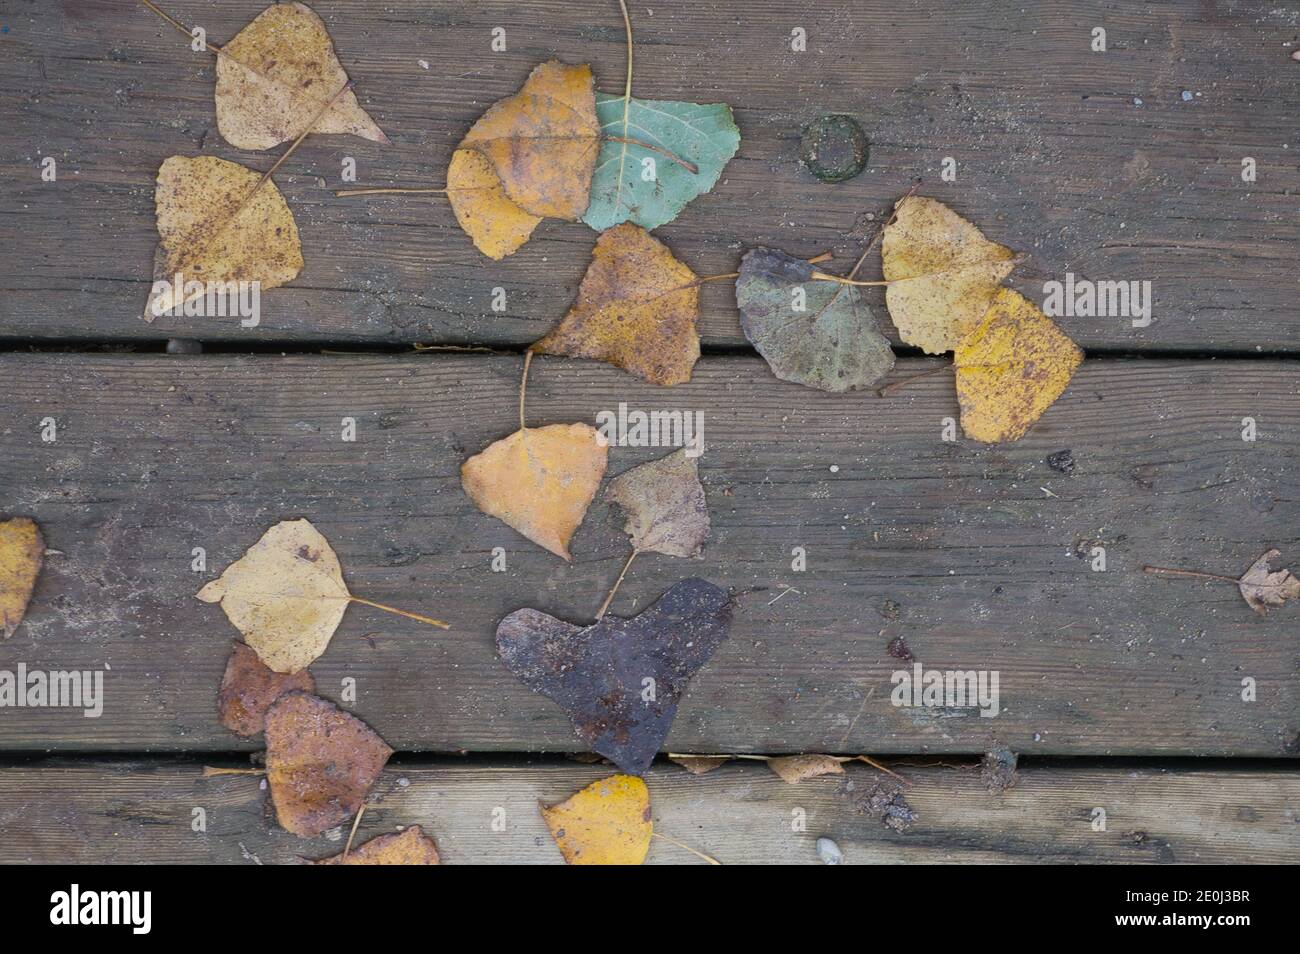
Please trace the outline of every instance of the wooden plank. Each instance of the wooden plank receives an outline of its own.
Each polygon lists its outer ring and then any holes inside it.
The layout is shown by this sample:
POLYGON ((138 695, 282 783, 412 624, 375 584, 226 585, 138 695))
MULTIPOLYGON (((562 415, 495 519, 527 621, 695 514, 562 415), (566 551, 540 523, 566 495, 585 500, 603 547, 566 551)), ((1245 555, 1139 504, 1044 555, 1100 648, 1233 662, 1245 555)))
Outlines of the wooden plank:
MULTIPOLYGON (((958 412, 949 375, 931 375, 886 398, 829 395, 777 382, 756 358, 705 358, 688 385, 661 390, 599 363, 546 358, 534 363, 528 422, 592 421, 601 408, 702 411, 706 452, 700 460, 715 532, 700 562, 651 555, 637 561, 612 610, 631 616, 678 580, 694 574, 746 592, 730 638, 694 680, 668 744, 677 751, 980 752, 998 742, 1028 753, 1294 755, 1298 748, 1295 605, 1259 618, 1230 585, 1151 578, 1140 567, 1155 563, 1236 575, 1268 546, 1280 547, 1293 567, 1300 552, 1300 504, 1295 481, 1300 434, 1300 377, 1293 361, 1091 361, 1024 441, 1001 447, 942 441, 943 421, 958 412), (901 635, 926 668, 999 671, 1001 714, 893 707, 888 642, 901 635), (1069 448, 1075 467, 1068 477, 1044 461, 1069 448), (1258 441, 1241 440, 1242 418, 1258 420, 1258 441), (1091 570, 1093 546, 1106 547, 1107 571, 1091 570), (807 572, 792 570, 794 547, 806 548, 807 572), (1240 701, 1246 678, 1257 684, 1257 701, 1240 701)), ((51 550, 24 626, 0 648, 0 668, 108 670, 102 718, 60 708, 0 711, 4 749, 226 751, 240 746, 214 721, 214 698, 234 629, 192 594, 280 519, 309 516, 336 547, 354 593, 450 619, 450 634, 354 607, 313 671, 324 694, 338 698, 344 679, 356 679, 355 709, 400 750, 570 751, 577 744, 559 708, 524 688, 495 658, 492 633, 503 615, 527 605, 579 622, 589 621, 628 552, 620 515, 599 498, 573 541, 570 566, 475 509, 458 484, 460 461, 517 426, 518 357, 432 354, 407 358, 11 355, 0 357, 8 401, 0 411, 0 507, 39 520, 51 550), (357 442, 339 440, 342 418, 356 418, 357 442), (508 552, 508 572, 490 571, 493 547, 508 552), (206 572, 191 571, 193 547, 206 549, 206 572), (57 442, 41 442, 45 419, 57 422, 57 442)), ((610 476, 667 451, 614 447, 610 476)), ((910 359, 896 371, 901 378, 933 364, 910 359)))
MULTIPOLYGON (((846 773, 786 785, 760 764, 729 765, 697 778, 672 765, 659 764, 648 773, 655 829, 727 864, 817 864, 816 839, 833 838, 848 863, 1294 863, 1300 856, 1300 833, 1293 818, 1300 799, 1300 773, 1267 769, 1023 768, 1016 786, 992 795, 972 767, 903 769, 911 783, 902 796, 917 816, 907 831, 893 831, 859 807, 882 776, 866 766, 850 766, 846 773), (1094 830, 1095 809, 1105 810, 1105 830, 1094 830), (802 816, 806 830, 791 830, 802 816)), ((0 767, 0 814, 7 837, 0 839, 0 863, 277 864, 338 854, 346 841, 346 829, 302 840, 278 828, 259 777, 204 777, 195 762, 89 761, 0 767), (195 808, 204 809, 207 832, 192 831, 195 808)), ((377 784, 359 830, 359 841, 415 823, 435 838, 444 863, 557 864, 562 860, 537 811, 538 802, 553 804, 611 770, 562 762, 460 763, 442 761, 392 764, 377 784), (505 831, 493 831, 493 817, 504 820, 505 831)), ((656 838, 646 859, 649 864, 701 863, 681 849, 656 838)))
MULTIPOLYGON (((829 0, 794 10, 785 0, 703 1, 636 9, 636 92, 644 97, 728 102, 735 107, 745 140, 722 183, 661 233, 680 258, 701 274, 731 272, 743 248, 768 243, 802 255, 833 249, 846 269, 881 215, 915 180, 984 227, 991 237, 1032 254, 1012 283, 1035 299, 1049 278, 1153 281, 1155 324, 1140 330, 1121 317, 1067 319, 1067 331, 1088 348, 1295 351, 1300 320, 1294 305, 1299 171, 1294 156, 1296 10, 1264 0, 1222 5, 1185 0, 1122 10, 1099 0, 1053 0, 1026 6, 992 0, 902 3, 897 0, 829 0), (869 172, 839 187, 816 183, 797 163, 799 129, 823 111, 860 116, 874 144, 869 172), (790 52, 791 29, 807 29, 808 52, 790 52), (938 177, 944 156, 959 163, 955 184, 938 177), (1240 180, 1245 156, 1258 162, 1258 182, 1240 180), (1091 52, 1091 33, 1106 28, 1108 51, 1091 52)), ((210 340, 492 343, 535 341, 569 307, 595 237, 583 226, 548 222, 522 252, 496 265, 476 253, 439 197, 336 200, 343 156, 355 156, 363 183, 438 184, 455 143, 486 105, 516 89, 533 65, 549 57, 592 62, 601 88, 619 90, 626 58, 616 3, 394 0, 381 4, 317 0, 363 103, 393 137, 393 147, 334 137, 311 137, 276 176, 302 228, 307 266, 291 288, 267 292, 258 329, 216 319, 141 320, 155 244, 152 179, 165 156, 206 152, 267 169, 272 157, 234 151, 215 132, 212 61, 146 10, 106 0, 20 1, 10 5, 0 67, 0 162, 10 181, 0 200, 0 337, 123 340, 187 336, 210 340), (60 163, 57 183, 42 183, 38 163, 47 155, 60 163), (489 53, 492 28, 506 28, 508 51, 489 53), (490 311, 492 289, 508 289, 507 312, 490 311)), ((265 0, 170 0, 167 9, 223 43, 265 5, 265 0)), ((743 344, 729 288, 706 287, 701 327, 707 344, 743 344)))

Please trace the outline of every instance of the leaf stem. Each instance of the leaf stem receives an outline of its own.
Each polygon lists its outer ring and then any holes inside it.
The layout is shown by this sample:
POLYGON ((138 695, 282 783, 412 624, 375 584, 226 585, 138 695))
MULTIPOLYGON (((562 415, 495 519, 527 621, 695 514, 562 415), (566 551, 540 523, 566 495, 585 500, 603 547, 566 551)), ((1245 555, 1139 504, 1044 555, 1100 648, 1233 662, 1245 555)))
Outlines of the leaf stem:
POLYGON ((716 859, 680 841, 656 831, 652 831, 652 837, 659 838, 696 856, 702 859, 711 865, 720 866, 722 863, 716 859))
POLYGON ((525 417, 525 407, 526 391, 529 372, 534 353, 530 348, 525 354, 524 365, 519 390, 519 413, 520 431, 526 430, 525 417))
POLYGON ((348 594, 347 599, 352 602, 364 605, 407 618, 425 623, 446 630, 451 629, 448 623, 419 614, 413 613, 373 601, 348 594))
POLYGON ((602 619, 609 607, 623 580, 639 551, 634 549, 625 562, 620 573, 597 613, 596 616, 597 621, 602 619))
POLYGON ((854 279, 832 275, 816 270, 811 273, 812 278, 818 280, 835 282, 844 285, 859 287, 868 287, 887 286, 893 283, 889 281, 859 281, 854 279))
POLYGON ((447 194, 450 190, 446 188, 414 188, 381 187, 377 188, 337 189, 334 194, 338 197, 379 194, 447 194))
POLYGON ((639 146, 640 147, 663 155, 684 168, 692 174, 698 174, 700 168, 695 164, 690 162, 661 147, 656 146, 634 138, 618 136, 606 136, 602 138, 607 141, 639 146))
POLYGON ((202 772, 202 777, 209 777, 233 775, 266 775, 266 769, 250 768, 221 768, 204 766, 202 772))
POLYGON ((883 398, 919 379, 948 370, 955 370, 955 364, 943 364, 882 387, 877 390, 877 396, 883 398))
POLYGON ((363 802, 356 813, 342 857, 346 859, 350 851, 362 817, 367 809, 367 804, 363 802))
POLYGON ((1223 575, 1177 568, 1172 568, 1149 566, 1143 566, 1144 572, 1150 574, 1177 577, 1202 579, 1227 582, 1239 585, 1240 579, 1223 575))

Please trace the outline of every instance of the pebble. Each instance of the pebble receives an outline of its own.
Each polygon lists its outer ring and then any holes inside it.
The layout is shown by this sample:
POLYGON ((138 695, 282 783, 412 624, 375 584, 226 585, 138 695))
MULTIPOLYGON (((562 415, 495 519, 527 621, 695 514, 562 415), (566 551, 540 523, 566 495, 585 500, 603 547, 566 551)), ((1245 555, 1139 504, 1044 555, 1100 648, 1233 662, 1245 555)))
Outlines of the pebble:
POLYGON ((844 859, 843 854, 836 842, 827 837, 818 837, 816 844, 817 854, 822 862, 828 865, 838 865, 843 863, 844 859))

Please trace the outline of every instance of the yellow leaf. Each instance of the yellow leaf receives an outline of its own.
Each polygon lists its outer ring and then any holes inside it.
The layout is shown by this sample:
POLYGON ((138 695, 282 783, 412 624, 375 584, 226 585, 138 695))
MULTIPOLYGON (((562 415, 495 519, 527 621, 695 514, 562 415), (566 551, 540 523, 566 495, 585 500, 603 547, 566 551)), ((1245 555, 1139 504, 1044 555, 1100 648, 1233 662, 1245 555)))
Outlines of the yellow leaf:
POLYGON ((887 307, 903 341, 933 354, 948 352, 977 324, 1015 264, 1015 252, 986 239, 974 225, 935 200, 909 195, 896 204, 894 221, 885 227, 881 253, 884 278, 891 283, 886 290, 887 307))
POLYGON ((567 864, 588 865, 641 865, 648 851, 653 829, 648 789, 642 779, 628 775, 615 775, 591 784, 561 803, 551 807, 540 806, 541 813, 567 864))
MULTIPOLYGON (((216 114, 219 133, 232 145, 241 149, 264 150, 299 137, 348 81, 324 24, 317 14, 302 3, 280 3, 269 6, 223 47, 217 59, 216 114)), ((350 134, 382 143, 390 141, 358 103, 350 89, 328 108, 312 128, 315 133, 350 134)))
POLYGON ((0 522, 0 632, 6 640, 13 635, 23 618, 42 564, 45 546, 37 524, 27 517, 18 517, 0 522))
POLYGON ((956 347, 954 358, 962 427, 967 436, 986 443, 1018 440, 1065 390, 1084 353, 1032 303, 1013 290, 1002 289, 980 322, 956 347))
POLYGON ((503 521, 526 537, 568 561, 572 559, 567 547, 572 534, 582 521, 606 470, 608 448, 599 441, 597 431, 587 424, 577 423, 522 429, 493 444, 464 463, 460 472, 465 492, 482 511, 503 521))
POLYGON ((344 853, 312 862, 316 865, 440 865, 439 858, 434 841, 423 833, 420 825, 412 825, 401 832, 382 835, 368 841, 349 853, 344 853))
POLYGON ((448 198, 461 225, 484 254, 499 259, 521 246, 541 217, 579 221, 588 206, 590 186, 601 141, 601 128, 597 117, 591 68, 552 61, 536 66, 518 93, 497 102, 480 117, 459 145, 448 173, 448 198), (478 164, 460 155, 468 151, 479 155, 484 162, 478 164))
POLYGON ((169 283, 152 293, 144 317, 150 320, 204 294, 202 288, 183 292, 174 285, 178 275, 186 286, 192 283, 260 282, 261 291, 283 285, 295 278, 303 266, 300 241, 293 215, 272 180, 260 184, 263 175, 238 164, 208 156, 189 158, 174 155, 165 160, 159 170, 155 198, 160 241, 155 258, 154 281, 169 283))
POLYGON ((222 576, 203 587, 196 596, 206 602, 219 602, 228 618, 269 669, 282 673, 293 673, 305 668, 325 651, 351 599, 338 559, 327 540, 305 519, 276 523, 237 561, 226 568, 222 576))
POLYGON ((603 360, 658 385, 672 385, 688 381, 700 353, 696 323, 699 312, 699 288, 696 273, 674 258, 668 248, 640 227, 626 222, 606 231, 599 236, 575 304, 552 332, 532 346, 534 351, 603 360))

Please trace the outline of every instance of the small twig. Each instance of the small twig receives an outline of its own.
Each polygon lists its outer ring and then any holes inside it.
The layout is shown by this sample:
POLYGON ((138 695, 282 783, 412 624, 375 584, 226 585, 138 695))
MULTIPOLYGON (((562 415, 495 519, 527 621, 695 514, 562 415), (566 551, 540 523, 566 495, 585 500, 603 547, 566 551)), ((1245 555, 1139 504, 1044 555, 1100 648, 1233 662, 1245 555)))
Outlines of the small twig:
POLYGON ((526 430, 525 417, 525 409, 526 391, 530 367, 534 353, 531 349, 525 352, 524 364, 519 389, 519 415, 520 431, 526 430))
POLYGON ((712 865, 721 866, 722 863, 716 859, 675 839, 656 831, 652 835, 691 853, 712 865))
POLYGON ((340 189, 334 192, 336 197, 356 196, 378 194, 446 194, 451 190, 447 188, 411 188, 389 187, 376 187, 372 188, 340 189))
POLYGON ((425 623, 446 630, 450 629, 450 624, 427 616, 406 611, 356 596, 350 595, 346 598, 351 602, 364 605, 407 618, 425 623))
POLYGON ((266 775, 266 769, 250 768, 220 768, 204 766, 202 772, 202 777, 210 777, 232 775, 266 775))
POLYGON ((892 383, 877 389, 877 396, 883 398, 888 396, 897 390, 917 380, 948 370, 955 370, 955 364, 944 364, 927 370, 892 383))
POLYGON ((357 812, 342 856, 344 859, 348 856, 361 820, 368 806, 363 802, 357 812))
POLYGON ((883 287, 892 284, 892 282, 883 280, 879 281, 861 281, 849 278, 833 275, 815 270, 811 274, 812 279, 835 282, 844 285, 859 287, 883 287))
POLYGON ((612 588, 609 592, 596 615, 597 622, 602 619, 610 605, 633 561, 640 551, 634 549, 625 562, 612 588))

